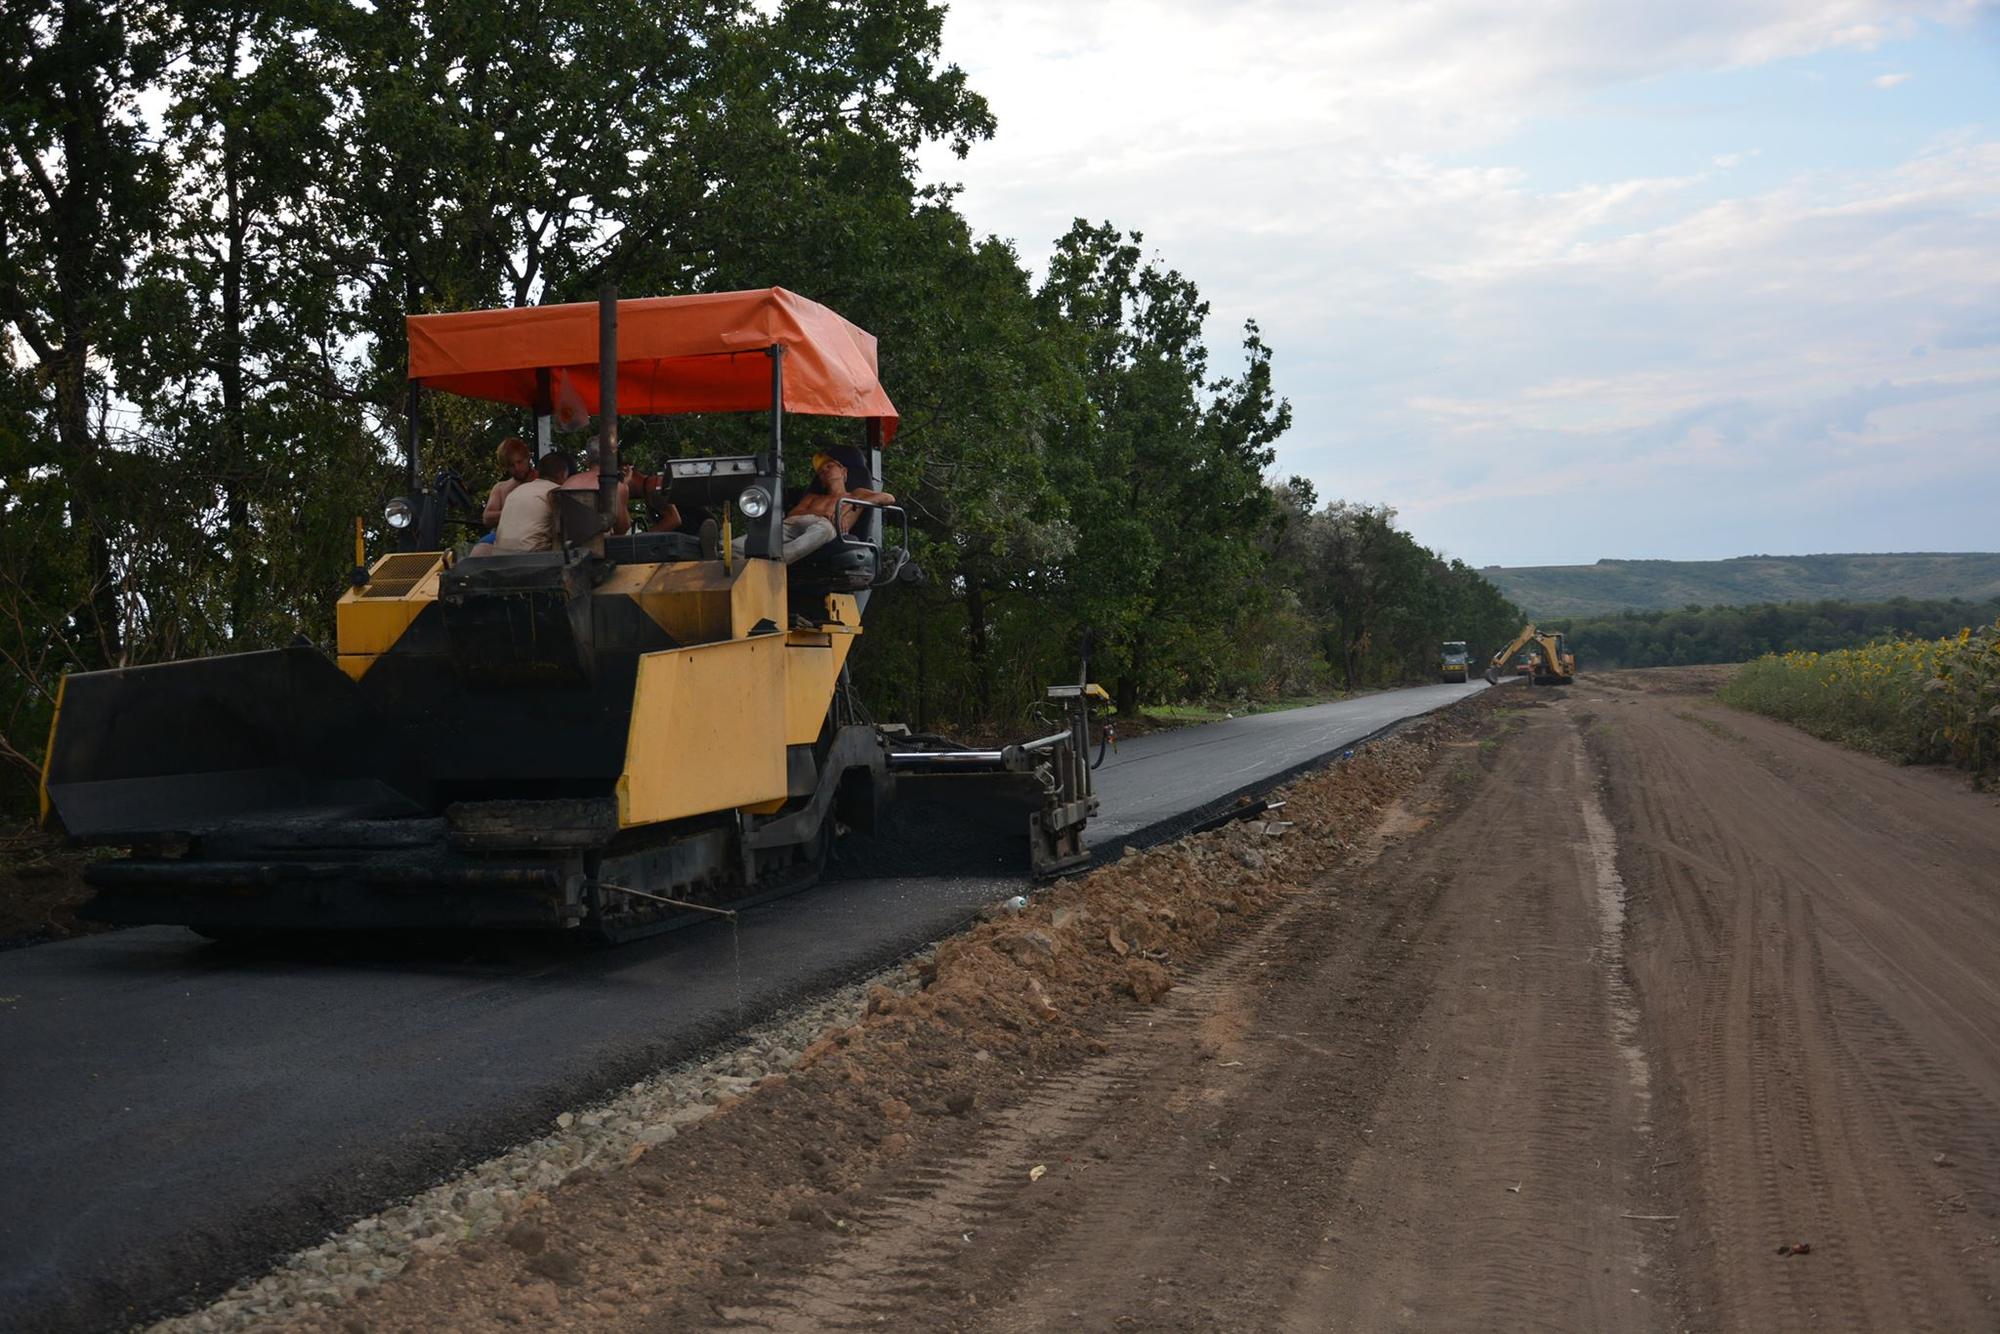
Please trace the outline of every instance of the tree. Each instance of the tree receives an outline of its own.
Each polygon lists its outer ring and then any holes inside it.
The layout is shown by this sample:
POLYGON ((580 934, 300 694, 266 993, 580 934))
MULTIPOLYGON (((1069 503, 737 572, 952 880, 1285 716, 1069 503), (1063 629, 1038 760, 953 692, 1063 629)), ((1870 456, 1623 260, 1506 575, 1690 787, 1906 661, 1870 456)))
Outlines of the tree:
POLYGON ((1038 299, 1046 323, 1082 372, 1084 394, 1054 426, 1057 483, 1071 500, 1078 536, 1074 568, 1063 595, 1072 623, 1094 627, 1103 639, 1118 709, 1133 712, 1142 700, 1214 671, 1234 606, 1228 600, 1260 559, 1256 544, 1269 508, 1261 477, 1275 441, 1290 424, 1290 408, 1272 393, 1268 351, 1253 323, 1245 332, 1246 368, 1241 378, 1210 381, 1202 327, 1210 308, 1185 276, 1142 259, 1142 235, 1079 220, 1058 243, 1038 299))
POLYGON ((167 509, 156 528, 170 533, 194 515, 198 541, 135 541, 139 559, 151 552, 177 587, 215 580, 216 615, 178 598, 169 607, 176 621, 210 630, 182 650, 227 639, 267 641, 324 621, 329 578, 296 567, 302 553, 325 553, 350 521, 354 500, 345 481, 373 467, 376 456, 345 343, 353 331, 338 315, 340 280, 322 257, 330 180, 343 156, 336 133, 336 73, 324 43, 313 40, 322 7, 295 1, 270 5, 188 6, 180 30, 187 57, 168 76, 163 148, 172 183, 162 226, 138 271, 131 328, 116 348, 118 384, 146 421, 157 483, 149 497, 167 509))
POLYGON ((33 375, 13 381, 31 404, 26 432, 35 461, 60 470, 68 515, 65 538, 82 543, 88 594, 71 639, 88 662, 118 661, 123 637, 111 532, 117 480, 109 453, 109 396, 100 352, 126 317, 129 272, 162 197, 161 153, 145 135, 138 96, 157 79, 169 56, 168 22, 159 7, 146 4, 99 5, 66 0, 50 12, 0 27, 0 302, 7 327, 32 359, 33 375))
POLYGON ((1314 511, 1311 486, 1296 478, 1277 498, 1286 523, 1273 554, 1273 573, 1279 583, 1296 589, 1306 611, 1319 625, 1324 653, 1348 689, 1429 678, 1436 669, 1438 648, 1444 640, 1465 639, 1476 658, 1490 654, 1511 638, 1522 622, 1521 612, 1490 583, 1461 561, 1443 559, 1395 527, 1393 508, 1334 502, 1314 511))

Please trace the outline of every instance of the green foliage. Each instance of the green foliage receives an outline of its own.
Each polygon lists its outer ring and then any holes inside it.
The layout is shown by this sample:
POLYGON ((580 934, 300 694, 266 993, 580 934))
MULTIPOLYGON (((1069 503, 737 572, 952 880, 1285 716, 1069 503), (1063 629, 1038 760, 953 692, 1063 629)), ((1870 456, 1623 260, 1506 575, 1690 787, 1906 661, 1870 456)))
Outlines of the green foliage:
POLYGON ((1100 661, 1120 710, 1131 711, 1141 699, 1182 694, 1215 677, 1226 650, 1228 600, 1244 592, 1257 561, 1255 539, 1267 521, 1268 502, 1262 480, 1275 441, 1289 426, 1290 408, 1271 391, 1270 353, 1253 323, 1245 329, 1243 375, 1211 381, 1201 329, 1209 308, 1185 276, 1142 259, 1142 236, 1079 220, 1059 243, 1037 301, 1044 321, 1082 368, 1083 396, 1051 424, 1053 465, 1077 531, 1074 566, 1051 600, 1073 625, 1091 626, 1103 647, 1100 661))
POLYGON ((1319 653, 1347 690, 1432 677, 1443 640, 1466 640, 1475 664, 1503 646, 1522 625, 1521 613, 1490 583, 1460 561, 1445 561, 1394 526, 1394 509, 1337 502, 1315 511, 1311 485, 1295 478, 1277 497, 1281 516, 1270 561, 1280 586, 1296 593, 1305 621, 1316 629, 1319 653))
POLYGON ((1944 638, 1886 640, 1863 648, 1764 656, 1745 666, 1720 693, 1725 702, 1787 721, 1817 735, 1906 762, 1949 764, 1969 771, 1980 784, 2000 778, 2000 620, 1975 632, 1970 626, 1944 638))
POLYGON ((1766 654, 1799 651, 1820 652, 1863 645, 1884 637, 1935 638, 2000 613, 2000 604, 1897 600, 1887 602, 1849 603, 1827 601, 1638 612, 1544 622, 1545 628, 1566 630, 1571 647, 1593 668, 1673 666, 1741 662, 1766 654))
MULTIPOLYGON (((0 806, 30 801, 56 682, 64 671, 327 638, 360 514, 376 550, 381 501, 399 490, 407 313, 589 298, 608 280, 629 294, 787 286, 828 304, 879 337, 883 381, 903 414, 884 483, 908 506, 927 585, 889 589, 873 605, 855 676, 880 716, 1000 728, 1023 719, 1049 681, 1071 678, 1085 632, 1122 707, 1200 696, 1269 699, 1429 676, 1440 638, 1502 639, 1520 619, 1489 583, 1398 533, 1390 510, 1317 503, 1302 483, 1273 491, 1263 479, 1291 413, 1272 387, 1272 352, 1252 322, 1227 373, 1212 370, 1198 288, 1111 223, 1076 223, 1037 288, 1009 244, 972 234, 948 189, 916 185, 918 151, 940 143, 959 151, 994 132, 990 109, 938 52, 944 7, 932 0, 696 0, 691 4, 297 0, 68 6, 0 30, 0 806)), ((454 470, 483 492, 496 439, 526 426, 514 413, 433 394, 424 406, 425 470, 454 470)), ((627 424, 623 446, 637 464, 728 448, 763 422, 695 417, 627 424)), ((852 425, 789 419, 795 462, 852 425)))
POLYGON ((2000 600, 2000 553, 1891 553, 1745 557, 1716 561, 1604 560, 1588 566, 1488 567, 1480 572, 1537 618, 1598 617, 1625 611, 1802 601, 1880 601, 1894 598, 2000 600))

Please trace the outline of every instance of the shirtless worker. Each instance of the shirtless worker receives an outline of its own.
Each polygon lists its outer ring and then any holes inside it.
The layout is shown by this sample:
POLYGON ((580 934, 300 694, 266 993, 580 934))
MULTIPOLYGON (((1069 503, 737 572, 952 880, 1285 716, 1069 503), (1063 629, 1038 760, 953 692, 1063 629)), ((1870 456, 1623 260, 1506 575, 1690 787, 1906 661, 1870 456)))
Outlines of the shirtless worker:
POLYGON ((511 436, 501 441, 495 453, 506 477, 492 489, 482 514, 482 521, 489 529, 497 525, 507 496, 515 487, 534 478, 537 473, 530 449, 523 439, 511 436))
MULTIPOLYGON (((609 517, 609 532, 616 537, 629 533, 632 526, 629 507, 634 469, 628 465, 623 468, 617 491, 617 507, 609 517)), ((571 475, 562 483, 563 489, 584 491, 595 493, 599 488, 599 470, 594 461, 588 467, 571 475)))
MULTIPOLYGON (((863 512, 857 507, 840 505, 843 498, 880 505, 895 504, 895 497, 890 493, 862 488, 849 491, 847 487, 848 470, 836 457, 820 452, 813 461, 816 489, 807 492, 790 510, 783 522, 783 563, 790 565, 836 538, 836 521, 841 534, 851 530, 863 512)), ((747 536, 736 538, 731 546, 739 559, 746 554, 747 536)))

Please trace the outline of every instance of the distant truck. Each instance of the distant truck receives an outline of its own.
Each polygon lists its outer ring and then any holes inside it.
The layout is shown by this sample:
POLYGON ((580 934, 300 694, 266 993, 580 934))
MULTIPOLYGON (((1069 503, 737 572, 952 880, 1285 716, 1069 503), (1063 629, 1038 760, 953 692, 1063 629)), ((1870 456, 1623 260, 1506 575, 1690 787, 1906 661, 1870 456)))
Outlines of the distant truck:
POLYGON ((1470 659, 1467 641, 1447 641, 1442 644, 1439 669, 1441 678, 1444 682, 1464 683, 1469 679, 1470 659))

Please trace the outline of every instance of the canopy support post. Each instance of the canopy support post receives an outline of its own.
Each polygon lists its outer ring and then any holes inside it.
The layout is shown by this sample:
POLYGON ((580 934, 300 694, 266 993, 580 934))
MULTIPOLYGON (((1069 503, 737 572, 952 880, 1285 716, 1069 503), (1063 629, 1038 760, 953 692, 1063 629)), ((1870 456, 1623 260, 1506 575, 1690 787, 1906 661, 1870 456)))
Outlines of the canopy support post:
POLYGON ((618 312, 616 284, 601 286, 599 300, 599 423, 597 456, 598 476, 597 509, 605 523, 605 531, 610 531, 617 508, 618 491, 621 480, 618 452, 617 371, 617 332, 618 312))
POLYGON ((417 519, 426 514, 431 500, 425 496, 422 482, 419 452, 420 434, 421 385, 412 378, 407 385, 405 448, 405 468, 408 503, 412 507, 413 521, 399 532, 390 534, 398 549, 404 551, 416 550, 422 525, 417 519))
POLYGON ((783 360, 785 350, 783 344, 775 344, 766 349, 771 365, 770 447, 764 470, 770 478, 771 499, 768 513, 750 529, 745 548, 747 555, 783 559, 783 491, 785 474, 783 456, 783 360))
MULTIPOLYGON (((882 440, 882 423, 879 417, 866 418, 864 430, 866 447, 864 456, 870 473, 869 487, 886 492, 887 487, 883 472, 882 440)), ((880 511, 869 511, 866 516, 872 538, 878 545, 887 547, 887 517, 880 511)))
POLYGON ((537 460, 547 455, 553 447, 552 434, 552 374, 548 367, 536 369, 535 401, 532 406, 535 425, 535 456, 537 460))
POLYGON ((405 449, 406 483, 413 503, 422 489, 419 455, 421 388, 418 382, 411 381, 408 386, 407 395, 405 449))

